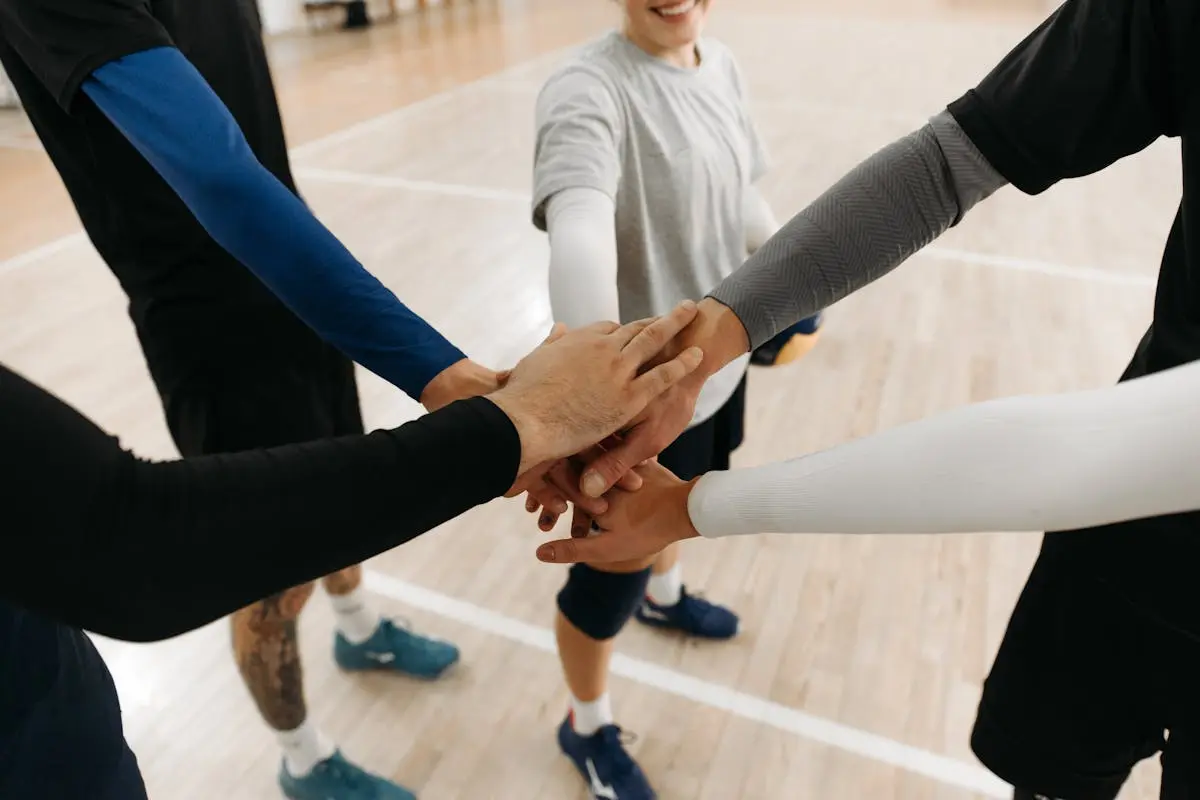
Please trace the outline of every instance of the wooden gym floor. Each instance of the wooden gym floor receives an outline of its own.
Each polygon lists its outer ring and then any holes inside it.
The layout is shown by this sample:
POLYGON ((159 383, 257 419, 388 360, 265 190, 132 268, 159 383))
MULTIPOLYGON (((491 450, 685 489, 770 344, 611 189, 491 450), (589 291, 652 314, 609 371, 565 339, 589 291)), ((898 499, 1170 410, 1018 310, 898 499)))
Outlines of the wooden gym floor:
MULTIPOLYGON (((618 720, 639 736, 634 752, 665 798, 963 799, 1005 796, 968 752, 968 735, 983 678, 1037 546, 1036 535, 760 537, 690 545, 684 559, 687 584, 740 611, 745 632, 733 643, 706 646, 632 626, 622 635, 613 692, 618 720)), ((277 38, 270 45, 302 190, 321 218, 400 296, 485 364, 506 365, 533 346, 548 325, 545 240, 528 222, 533 96, 565 48, 599 34, 617 18, 604 0, 462 0, 454 6, 359 34, 328 33, 277 38)), ((1162 143, 1098 176, 1055 188, 1034 201, 1006 188, 913 262, 830 310, 823 341, 803 363, 751 375, 748 440, 736 459, 744 465, 800 454, 964 403, 1007 394, 1100 386, 1114 381, 1149 318, 1157 259, 1180 192, 1176 146, 1162 143)), ((331 612, 318 595, 301 621, 310 713, 357 762, 418 789, 425 800, 583 798, 581 782, 557 751, 553 734, 566 705, 548 625, 562 572, 532 559, 539 535, 517 502, 495 502, 369 564, 369 581, 383 609, 462 645, 465 660, 451 677, 430 685, 397 678, 342 676, 331 660, 331 612)), ((860 159, 914 127, 974 83, 1050 9, 1045 1, 935 0, 727 0, 716 7, 710 28, 739 54, 775 164, 764 188, 781 217, 790 216, 860 159)), ((63 190, 19 112, 0 114, 0 360, 65 397, 146 457, 174 454, 116 284, 83 237, 63 190)), ((277 748, 236 676, 224 622, 164 644, 139 646, 100 641, 123 698, 128 733, 156 800, 276 799, 277 748)), ((371 426, 394 425, 417 414, 417 407, 371 375, 362 375, 363 403, 371 426)), ((1157 797, 1157 765, 1146 764, 1122 797, 1157 797)))

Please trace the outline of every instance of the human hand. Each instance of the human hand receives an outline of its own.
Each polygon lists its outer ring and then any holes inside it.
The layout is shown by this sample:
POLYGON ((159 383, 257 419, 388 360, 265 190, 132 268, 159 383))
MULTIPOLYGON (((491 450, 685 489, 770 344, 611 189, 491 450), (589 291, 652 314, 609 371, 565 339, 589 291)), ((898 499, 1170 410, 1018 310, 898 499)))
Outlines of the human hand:
POLYGON ((491 393, 502 387, 507 378, 508 372, 495 372, 469 359, 463 359, 441 371, 426 387, 421 394, 420 402, 430 413, 455 401, 491 393))
MULTIPOLYGON (((546 533, 554 528, 560 516, 573 506, 572 532, 581 531, 585 533, 589 530, 594 516, 604 513, 608 507, 608 501, 603 497, 593 498, 583 494, 580 488, 582 473, 588 462, 594 460, 607 448, 612 448, 618 440, 615 436, 581 454, 555 462, 539 472, 539 480, 528 481, 524 487, 527 494, 525 506, 527 512, 539 515, 538 527, 546 533)), ((636 470, 630 470, 619 479, 617 487, 629 491, 634 491, 641 487, 642 479, 636 470)))
POLYGON ((654 556, 673 543, 699 535, 692 523, 688 510, 688 498, 695 481, 685 483, 656 461, 635 468, 642 479, 642 486, 638 491, 612 490, 608 496, 608 510, 594 519, 600 531, 593 534, 585 529, 581 534, 572 526, 572 537, 543 544, 536 551, 538 560, 548 563, 567 564, 583 562, 592 563, 612 563, 654 556))
POLYGON ((671 359, 643 371, 644 367, 696 316, 696 304, 685 302, 664 317, 619 326, 615 323, 598 323, 566 333, 559 327, 550 339, 519 362, 510 372, 505 386, 488 397, 511 418, 520 436, 522 448, 519 476, 536 466, 552 463, 585 450, 620 430, 644 410, 647 405, 696 369, 704 356, 699 348, 687 348, 671 359))
POLYGON ((744 327, 732 310, 715 300, 707 297, 697 305, 697 312, 692 322, 680 332, 677 338, 662 349, 659 359, 668 359, 689 348, 698 347, 704 351, 704 359, 700 367, 656 398, 622 432, 618 443, 596 455, 588 464, 582 476, 580 487, 586 496, 596 498, 603 496, 636 466, 658 455, 684 431, 694 415, 695 404, 701 389, 708 378, 749 349, 749 339, 744 327))

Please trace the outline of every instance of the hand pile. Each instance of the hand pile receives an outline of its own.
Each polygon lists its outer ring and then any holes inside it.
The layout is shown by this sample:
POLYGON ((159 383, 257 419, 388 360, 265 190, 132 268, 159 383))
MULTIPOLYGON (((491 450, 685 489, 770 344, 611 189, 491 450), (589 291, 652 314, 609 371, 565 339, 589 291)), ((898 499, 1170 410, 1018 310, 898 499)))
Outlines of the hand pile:
POLYGON ((570 539, 547 543, 538 549, 538 559, 551 563, 612 562, 654 555, 674 541, 698 535, 688 515, 687 501, 692 484, 681 481, 653 459, 689 425, 699 392, 708 377, 749 347, 744 329, 731 311, 710 299, 698 305, 689 301, 662 317, 627 324, 599 323, 571 331, 556 325, 547 340, 508 372, 497 373, 465 360, 434 379, 421 399, 430 411, 464 397, 486 395, 511 418, 521 439, 522 455, 518 478, 505 496, 526 493, 526 510, 539 514, 538 526, 547 533, 574 504, 570 539))
POLYGON ((526 493, 526 510, 539 514, 538 526, 547 533, 574 504, 570 539, 543 544, 536 553, 541 561, 559 563, 622 561, 656 554, 674 541, 698 535, 689 518, 687 503, 692 483, 681 481, 654 460, 686 428, 693 415, 697 397, 707 378, 749 347, 744 327, 726 307, 707 299, 698 305, 687 300, 668 315, 623 325, 606 321, 570 331, 557 324, 545 341, 508 372, 494 372, 466 359, 450 367, 429 384, 420 400, 431 411, 465 397, 485 395, 510 417, 520 437, 522 453, 518 476, 506 497, 526 493))

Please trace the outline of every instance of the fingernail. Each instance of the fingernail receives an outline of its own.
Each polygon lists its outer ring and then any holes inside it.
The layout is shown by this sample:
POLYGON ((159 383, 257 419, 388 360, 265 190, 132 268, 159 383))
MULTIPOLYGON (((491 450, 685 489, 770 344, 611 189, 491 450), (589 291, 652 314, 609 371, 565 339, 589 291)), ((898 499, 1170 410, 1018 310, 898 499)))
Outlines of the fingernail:
POLYGON ((696 303, 690 299, 686 299, 681 303, 682 307, 687 310, 691 310, 696 307, 696 303))
POLYGON ((604 491, 604 481, 600 474, 594 471, 589 471, 584 475, 582 486, 584 493, 591 497, 596 498, 600 497, 604 491))
POLYGON ((554 503, 553 507, 553 511, 559 514, 565 514, 568 509, 567 504, 563 501, 559 500, 554 503))
POLYGON ((546 544, 539 547, 536 552, 537 558, 542 561, 547 562, 554 562, 554 549, 553 545, 546 544))
POLYGON ((551 517, 548 515, 542 515, 539 520, 539 525, 543 527, 549 527, 552 523, 551 517))

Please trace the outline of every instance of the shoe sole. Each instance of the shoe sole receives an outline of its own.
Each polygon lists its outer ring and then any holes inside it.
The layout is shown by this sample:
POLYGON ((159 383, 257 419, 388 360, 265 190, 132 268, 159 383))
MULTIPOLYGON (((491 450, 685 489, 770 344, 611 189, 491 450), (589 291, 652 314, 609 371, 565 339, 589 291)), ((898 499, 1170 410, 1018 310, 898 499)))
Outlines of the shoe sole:
POLYGON ((676 632, 683 636, 708 641, 729 641, 737 636, 739 629, 735 628, 733 632, 727 635, 712 635, 686 630, 675 624, 667 621, 644 617, 639 614, 635 614, 635 620, 647 626, 662 630, 667 630, 676 632))

